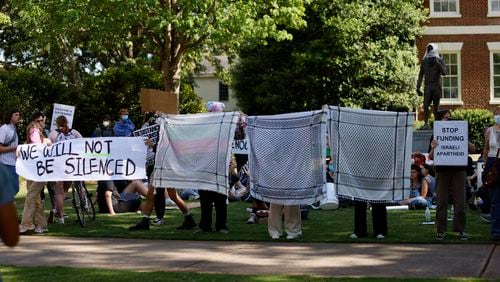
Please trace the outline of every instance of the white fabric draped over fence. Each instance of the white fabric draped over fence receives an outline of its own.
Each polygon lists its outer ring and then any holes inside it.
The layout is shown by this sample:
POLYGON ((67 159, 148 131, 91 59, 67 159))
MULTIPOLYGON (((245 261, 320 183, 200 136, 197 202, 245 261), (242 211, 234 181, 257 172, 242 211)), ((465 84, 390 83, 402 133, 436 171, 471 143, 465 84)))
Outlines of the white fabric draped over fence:
POLYGON ((159 141, 157 145, 157 150, 152 184, 156 187, 184 189, 197 189, 215 191, 225 195, 229 189, 228 172, 228 167, 231 156, 231 148, 236 126, 240 112, 223 112, 221 113, 209 113, 185 115, 167 115, 161 124, 159 141))
POLYGON ((412 138, 414 117, 414 113, 365 110, 330 106, 329 135, 331 142, 331 154, 335 164, 335 181, 337 185, 337 192, 340 197, 362 201, 388 203, 404 199, 409 197, 412 138))
POLYGON ((247 131, 250 145, 249 160, 249 169, 251 173, 251 193, 253 197, 268 202, 287 205, 310 204, 323 199, 326 193, 323 189, 325 182, 326 121, 327 117, 327 110, 314 111, 267 116, 249 116, 247 131))

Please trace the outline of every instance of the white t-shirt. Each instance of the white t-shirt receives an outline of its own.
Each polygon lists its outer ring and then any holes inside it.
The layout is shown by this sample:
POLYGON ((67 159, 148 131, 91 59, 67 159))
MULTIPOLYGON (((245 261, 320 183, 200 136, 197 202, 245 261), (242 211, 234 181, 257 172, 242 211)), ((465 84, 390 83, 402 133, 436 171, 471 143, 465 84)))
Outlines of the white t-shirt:
MULTIPOLYGON (((0 127, 0 143, 7 145, 9 147, 17 147, 18 145, 18 137, 16 132, 16 128, 11 124, 5 124, 0 127)), ((6 165, 15 166, 16 160, 16 153, 17 152, 13 151, 12 152, 2 153, 0 153, 0 162, 6 165)))

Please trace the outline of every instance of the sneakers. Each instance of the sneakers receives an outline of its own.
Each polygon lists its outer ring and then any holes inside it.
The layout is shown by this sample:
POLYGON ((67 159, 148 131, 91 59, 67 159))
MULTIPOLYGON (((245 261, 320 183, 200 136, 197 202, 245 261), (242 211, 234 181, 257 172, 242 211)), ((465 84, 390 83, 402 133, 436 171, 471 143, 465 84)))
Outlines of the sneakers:
POLYGON ((181 226, 180 226, 175 229, 180 230, 190 230, 196 227, 196 223, 193 218, 191 214, 184 216, 184 220, 181 226))
POLYGON ((45 227, 36 227, 34 230, 35 233, 40 234, 45 233, 43 232, 48 232, 48 229, 45 227))
POLYGON ((379 234, 375 237, 378 239, 383 239, 386 237, 382 234, 379 234))
POLYGON ((443 240, 445 238, 445 234, 443 233, 437 233, 436 238, 436 240, 443 240))
POLYGON ((129 227, 129 231, 146 230, 150 230, 150 227, 149 218, 143 218, 140 222, 133 226, 129 227))
POLYGON ((63 218, 55 216, 57 217, 54 218, 54 222, 62 224, 65 224, 64 216, 63 218))
POLYGON ((300 234, 288 234, 286 238, 287 239, 291 240, 292 239, 296 239, 300 237, 302 235, 300 234))
POLYGON ((354 233, 353 232, 350 236, 351 239, 358 239, 358 236, 354 233))
POLYGON ((270 236, 272 237, 270 238, 274 239, 278 239, 281 237, 277 234, 274 234, 270 236))
POLYGON ((489 214, 481 213, 480 215, 480 219, 487 223, 491 223, 492 221, 492 219, 491 214, 489 214))
POLYGON ((19 232, 20 234, 24 234, 35 229, 35 226, 33 225, 29 226, 19 225, 19 232))
POLYGON ((468 237, 466 233, 464 232, 460 232, 459 235, 459 239, 463 241, 464 241, 468 240, 468 237))
POLYGON ((217 231, 220 233, 225 234, 229 234, 229 233, 228 229, 221 229, 217 231))
POLYGON ((249 218, 246 223, 249 224, 255 224, 256 222, 256 215, 253 213, 251 213, 249 218))
POLYGON ((165 223, 164 219, 156 218, 155 218, 152 223, 154 225, 158 225, 156 226, 160 225, 163 225, 165 223))

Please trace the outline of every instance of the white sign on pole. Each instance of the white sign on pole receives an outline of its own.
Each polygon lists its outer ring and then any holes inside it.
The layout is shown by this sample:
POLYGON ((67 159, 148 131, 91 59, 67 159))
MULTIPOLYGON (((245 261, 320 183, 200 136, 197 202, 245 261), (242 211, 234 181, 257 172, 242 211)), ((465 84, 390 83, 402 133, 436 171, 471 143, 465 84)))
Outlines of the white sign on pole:
POLYGON ((16 170, 18 174, 30 180, 42 182, 49 181, 60 181, 64 180, 73 181, 96 180, 129 180, 146 178, 145 166, 146 160, 146 146, 142 137, 101 137, 99 138, 79 138, 62 141, 48 146, 44 144, 29 144, 19 145, 17 149, 18 157, 16 163, 16 170))
POLYGON ((440 166, 466 166, 468 159, 468 123, 465 121, 436 121, 434 124, 434 139, 437 140, 438 144, 434 151, 434 164, 440 166))
POLYGON ((55 103, 54 102, 54 107, 53 109, 51 125, 50 130, 51 131, 55 130, 57 127, 56 123, 56 119, 57 117, 62 115, 66 117, 68 121, 68 127, 72 129, 72 125, 75 111, 75 107, 73 106, 55 103))
POLYGON ((248 155, 249 145, 249 140, 250 139, 246 138, 242 140, 233 140, 232 145, 232 153, 235 154, 244 154, 248 155))

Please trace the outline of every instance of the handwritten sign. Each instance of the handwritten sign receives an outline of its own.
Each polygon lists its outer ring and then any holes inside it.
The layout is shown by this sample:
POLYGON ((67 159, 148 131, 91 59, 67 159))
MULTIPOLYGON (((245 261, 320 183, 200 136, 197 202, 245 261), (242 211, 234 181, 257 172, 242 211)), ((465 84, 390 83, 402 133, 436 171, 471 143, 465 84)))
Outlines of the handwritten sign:
POLYGON ((434 151, 434 164, 440 166, 463 166, 467 165, 468 155, 468 123, 464 121, 436 121, 434 124, 434 139, 437 140, 438 144, 434 151))
POLYGON ((56 118, 61 115, 66 117, 68 121, 68 127, 72 129, 72 125, 75 111, 75 107, 73 106, 55 103, 54 104, 51 124, 50 131, 54 131, 57 127, 56 122, 56 118))
MULTIPOLYGON (((158 124, 144 128, 142 128, 133 132, 133 136, 144 137, 145 137, 152 140, 154 144, 158 144, 159 136, 160 126, 161 125, 158 124)), ((146 160, 146 166, 149 166, 154 164, 155 156, 155 152, 150 148, 148 148, 146 160)))
POLYGON ((233 140, 232 145, 232 153, 235 154, 244 154, 248 155, 249 145, 249 140, 250 139, 246 138, 242 140, 233 140))
POLYGON ((16 170, 18 174, 30 180, 37 181, 56 181, 67 180, 71 181, 90 180, 129 180, 146 178, 145 168, 146 156, 146 147, 142 138, 132 137, 101 137, 99 138, 82 138, 67 140, 48 146, 44 144, 26 144, 18 146, 17 153, 16 170))

